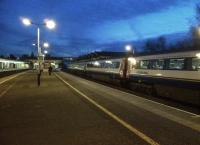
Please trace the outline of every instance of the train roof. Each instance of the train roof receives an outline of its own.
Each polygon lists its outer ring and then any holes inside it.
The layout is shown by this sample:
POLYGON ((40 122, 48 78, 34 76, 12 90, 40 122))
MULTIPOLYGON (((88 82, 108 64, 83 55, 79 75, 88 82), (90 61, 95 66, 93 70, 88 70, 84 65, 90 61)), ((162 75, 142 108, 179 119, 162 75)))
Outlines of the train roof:
POLYGON ((154 54, 141 56, 137 56, 134 58, 139 59, 161 59, 172 58, 176 58, 191 57, 196 57, 196 54, 200 53, 200 50, 192 50, 192 51, 176 52, 172 52, 160 54, 154 54))
MULTIPOLYGON (((200 50, 189 50, 185 51, 177 51, 165 52, 154 54, 156 53, 152 54, 139 54, 129 55, 129 57, 133 57, 139 60, 142 59, 157 59, 174 58, 191 57, 196 57, 197 52, 198 53, 200 54, 200 50)), ((85 60, 81 60, 72 62, 73 63, 80 63, 78 64, 85 63, 98 61, 113 60, 118 60, 126 57, 124 56, 120 57, 108 58, 97 58, 85 60)))
POLYGON ((24 61, 14 60, 7 59, 1 58, 0 57, 0 62, 5 62, 18 63, 26 63, 24 61))

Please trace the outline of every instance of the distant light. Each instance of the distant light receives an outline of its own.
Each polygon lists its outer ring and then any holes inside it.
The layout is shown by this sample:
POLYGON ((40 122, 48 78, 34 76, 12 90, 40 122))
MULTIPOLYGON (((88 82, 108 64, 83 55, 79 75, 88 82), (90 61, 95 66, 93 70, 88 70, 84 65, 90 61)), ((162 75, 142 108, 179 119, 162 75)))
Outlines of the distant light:
POLYGON ((112 64, 112 61, 108 60, 109 61, 104 61, 107 63, 112 64))
POLYGON ((197 52, 196 57, 200 59, 200 53, 198 53, 197 52))
POLYGON ((132 46, 130 45, 126 45, 125 47, 126 51, 131 51, 132 50, 132 46))
POLYGON ((56 25, 56 23, 52 20, 45 20, 45 24, 47 28, 52 29, 54 29, 56 25))
POLYGON ((49 52, 46 50, 44 50, 44 53, 47 54, 49 52))
POLYGON ((42 45, 46 48, 50 47, 48 46, 50 45, 46 42, 42 45))
POLYGON ((44 56, 46 55, 42 54, 43 57, 46 57, 44 56))
POLYGON ((101 64, 97 61, 95 61, 94 64, 95 66, 99 66, 101 64))
POLYGON ((27 26, 31 25, 31 20, 27 18, 23 18, 22 20, 23 24, 27 26))

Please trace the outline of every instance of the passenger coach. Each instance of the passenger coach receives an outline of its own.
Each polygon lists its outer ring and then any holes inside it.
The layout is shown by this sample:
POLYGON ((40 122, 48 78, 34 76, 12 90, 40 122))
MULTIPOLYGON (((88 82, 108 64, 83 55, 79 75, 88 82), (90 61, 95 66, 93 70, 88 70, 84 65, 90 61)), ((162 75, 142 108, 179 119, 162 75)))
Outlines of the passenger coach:
POLYGON ((80 75, 87 76, 87 77, 104 81, 117 83, 122 85, 131 89, 137 89, 146 91, 148 93, 153 93, 161 97, 164 97, 184 102, 193 104, 200 105, 200 57, 200 51, 189 51, 185 52, 168 53, 164 54, 154 55, 141 56, 125 58, 111 59, 91 61, 85 62, 73 63, 68 66, 68 71, 80 75))
POLYGON ((0 58, 0 72, 11 71, 21 70, 25 69, 29 69, 29 64, 25 62, 21 61, 19 61, 4 59, 0 58))

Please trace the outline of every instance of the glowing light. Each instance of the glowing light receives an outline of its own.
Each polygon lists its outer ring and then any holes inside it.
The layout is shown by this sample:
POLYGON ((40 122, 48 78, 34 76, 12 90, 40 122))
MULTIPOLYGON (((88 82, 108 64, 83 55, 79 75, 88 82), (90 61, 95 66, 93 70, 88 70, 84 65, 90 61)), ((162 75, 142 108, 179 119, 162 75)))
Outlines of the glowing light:
POLYGON ((200 53, 198 53, 197 52, 196 57, 200 59, 200 53))
POLYGON ((129 61, 134 65, 136 65, 136 59, 132 57, 129 57, 128 60, 129 61))
POLYGON ((101 64, 97 61, 95 61, 94 64, 95 66, 99 66, 101 64))
POLYGON ((52 29, 54 29, 56 27, 56 23, 52 20, 45 20, 45 24, 47 28, 52 29))
POLYGON ((46 42, 42 45, 46 48, 50 47, 48 46, 50 45, 46 42))
POLYGON ((31 25, 31 20, 27 18, 23 18, 22 20, 23 24, 27 26, 31 25))
POLYGON ((163 76, 161 75, 163 74, 160 73, 156 74, 156 76, 163 76))
POLYGON ((112 61, 108 60, 109 61, 104 61, 107 63, 112 64, 112 61))
POLYGON ((44 50, 44 53, 47 54, 49 52, 46 50, 44 50))
POLYGON ((131 51, 132 50, 132 46, 130 45, 126 45, 125 47, 126 51, 131 51))

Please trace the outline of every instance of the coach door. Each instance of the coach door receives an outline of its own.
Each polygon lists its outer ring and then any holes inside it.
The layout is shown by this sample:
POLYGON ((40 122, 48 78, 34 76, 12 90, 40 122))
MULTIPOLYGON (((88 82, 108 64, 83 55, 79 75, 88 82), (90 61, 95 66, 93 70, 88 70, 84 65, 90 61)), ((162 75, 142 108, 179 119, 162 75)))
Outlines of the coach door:
POLYGON ((129 59, 125 58, 121 60, 123 61, 122 62, 120 68, 120 78, 124 78, 123 79, 127 78, 128 62, 128 60, 129 59))

